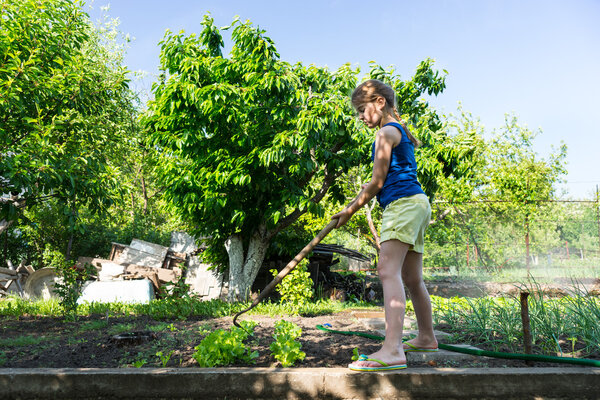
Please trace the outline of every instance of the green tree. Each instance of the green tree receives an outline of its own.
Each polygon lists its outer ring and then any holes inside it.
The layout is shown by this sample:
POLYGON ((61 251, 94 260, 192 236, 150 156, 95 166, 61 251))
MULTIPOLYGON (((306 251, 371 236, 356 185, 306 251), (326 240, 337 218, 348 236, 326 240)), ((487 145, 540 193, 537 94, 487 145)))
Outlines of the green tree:
POLYGON ((484 130, 477 119, 461 109, 459 116, 448 116, 447 125, 453 129, 457 138, 471 135, 475 148, 471 162, 460 166, 467 171, 458 179, 454 176, 440 181, 439 203, 434 206, 434 222, 428 231, 428 237, 433 246, 431 254, 438 259, 430 260, 434 265, 445 264, 449 258, 459 258, 447 244, 467 244, 476 248, 480 262, 490 268, 506 264, 508 259, 512 259, 511 263, 521 264, 524 240, 530 240, 532 250, 542 252, 555 245, 557 239, 556 224, 546 217, 544 223, 535 220, 550 212, 551 200, 555 199, 555 185, 565 172, 566 145, 562 144, 546 158, 541 157, 532 149, 537 133, 520 124, 515 116, 507 114, 504 126, 486 139, 484 130))
POLYGON ((135 114, 132 96, 127 84, 126 69, 121 65, 122 58, 116 56, 106 47, 101 33, 94 29, 82 8, 82 2, 75 0, 24 0, 0 2, 0 114, 0 192, 3 193, 1 215, 5 227, 17 218, 20 209, 38 204, 50 197, 55 197, 61 204, 71 229, 77 229, 79 208, 83 206, 95 211, 107 209, 118 192, 118 166, 112 162, 127 144, 126 138, 130 133, 131 122, 135 114))
MULTIPOLYGON (((272 40, 249 22, 234 21, 231 27, 218 29, 207 15, 203 21, 204 28, 199 36, 167 33, 161 44, 161 67, 164 76, 153 86, 154 98, 144 119, 149 131, 150 145, 162 149, 162 158, 157 166, 165 190, 164 196, 176 212, 196 226, 196 233, 212 237, 213 251, 225 247, 228 258, 230 294, 232 299, 242 299, 247 296, 272 239, 306 212, 323 216, 323 200, 328 193, 330 201, 339 203, 346 200, 339 177, 355 166, 368 162, 372 134, 353 117, 348 95, 357 84, 359 71, 344 65, 335 72, 313 66, 294 65, 281 61, 272 40), (222 31, 232 29, 232 47, 229 57, 224 57, 222 31)), ((369 76, 391 81, 400 94, 406 93, 400 106, 402 113, 410 113, 416 122, 428 109, 427 104, 418 98, 424 93, 437 94, 444 89, 444 77, 431 69, 432 61, 421 62, 414 79, 405 81, 373 63, 369 76)))

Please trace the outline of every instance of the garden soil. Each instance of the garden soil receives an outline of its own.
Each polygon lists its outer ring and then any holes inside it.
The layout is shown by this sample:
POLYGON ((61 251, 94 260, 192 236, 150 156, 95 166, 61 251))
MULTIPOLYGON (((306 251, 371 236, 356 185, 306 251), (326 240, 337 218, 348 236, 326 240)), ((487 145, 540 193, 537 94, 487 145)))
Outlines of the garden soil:
MULTIPOLYGON (((197 319, 158 321, 146 316, 111 317, 99 316, 81 317, 76 321, 68 321, 62 318, 25 316, 18 318, 2 318, 0 334, 0 368, 67 368, 163 367, 199 367, 193 356, 195 348, 208 333, 216 329, 231 329, 232 318, 197 319), (114 338, 120 334, 130 334, 135 332, 146 332, 147 336, 138 340, 121 340, 114 338), (162 352, 163 358, 159 357, 158 352, 162 352)), ((284 317, 302 328, 301 342, 306 358, 295 366, 304 368, 321 367, 345 367, 350 363, 354 348, 365 354, 373 353, 380 347, 380 342, 367 338, 329 333, 316 329, 318 324, 331 324, 334 330, 370 332, 348 311, 329 315, 314 317, 284 317)), ((273 341, 274 324, 282 318, 252 315, 245 315, 242 320, 253 320, 258 323, 247 343, 258 355, 254 364, 235 364, 230 366, 281 367, 280 363, 272 357, 269 346, 273 341)), ((434 361, 408 364, 412 368, 455 367, 530 367, 524 361, 482 358, 475 361, 440 363, 434 361)), ((532 366, 566 366, 558 364, 536 363, 532 366)))

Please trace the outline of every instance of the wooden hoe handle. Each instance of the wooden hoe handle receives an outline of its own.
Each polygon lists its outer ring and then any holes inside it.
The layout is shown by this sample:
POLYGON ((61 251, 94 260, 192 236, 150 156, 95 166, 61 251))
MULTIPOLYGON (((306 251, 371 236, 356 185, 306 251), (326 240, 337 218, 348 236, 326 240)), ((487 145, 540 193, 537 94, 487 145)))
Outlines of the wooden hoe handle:
POLYGON ((319 232, 315 238, 314 238, 293 258, 264 289, 253 302, 251 306, 246 309, 239 312, 234 316, 233 321, 234 325, 241 328, 236 319, 242 314, 247 312, 256 306, 282 281, 284 277, 292 271, 298 264, 301 261, 310 253, 317 244, 335 228, 338 222, 338 219, 333 219, 324 229, 319 232))

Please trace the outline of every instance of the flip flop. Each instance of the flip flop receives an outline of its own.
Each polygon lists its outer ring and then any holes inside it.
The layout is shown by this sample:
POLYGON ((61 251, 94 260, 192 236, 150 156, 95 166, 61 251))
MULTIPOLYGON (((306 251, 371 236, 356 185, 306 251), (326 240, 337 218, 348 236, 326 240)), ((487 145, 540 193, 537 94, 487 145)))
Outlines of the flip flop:
POLYGON ((360 355, 357 361, 364 361, 375 362, 381 365, 377 367, 367 367, 354 365, 354 363, 348 365, 349 369, 356 371, 369 372, 396 370, 403 369, 407 368, 407 363, 401 364, 390 365, 380 360, 369 358, 365 354, 360 355))
POLYGON ((404 352, 436 352, 440 349, 436 348, 424 348, 418 347, 408 342, 404 342, 402 343, 408 347, 404 347, 404 352))

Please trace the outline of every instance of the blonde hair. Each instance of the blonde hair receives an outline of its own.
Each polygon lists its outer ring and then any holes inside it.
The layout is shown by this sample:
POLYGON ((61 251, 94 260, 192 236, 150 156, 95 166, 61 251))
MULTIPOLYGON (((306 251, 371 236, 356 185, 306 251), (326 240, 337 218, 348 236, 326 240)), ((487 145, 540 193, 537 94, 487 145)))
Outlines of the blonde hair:
POLYGON ((388 85, 376 79, 370 79, 358 85, 353 92, 351 98, 352 103, 355 108, 364 103, 374 102, 379 97, 383 97, 386 101, 385 111, 390 115, 394 115, 405 131, 408 137, 415 147, 421 146, 421 142, 413 136, 400 116, 396 107, 396 96, 394 90, 388 85))

